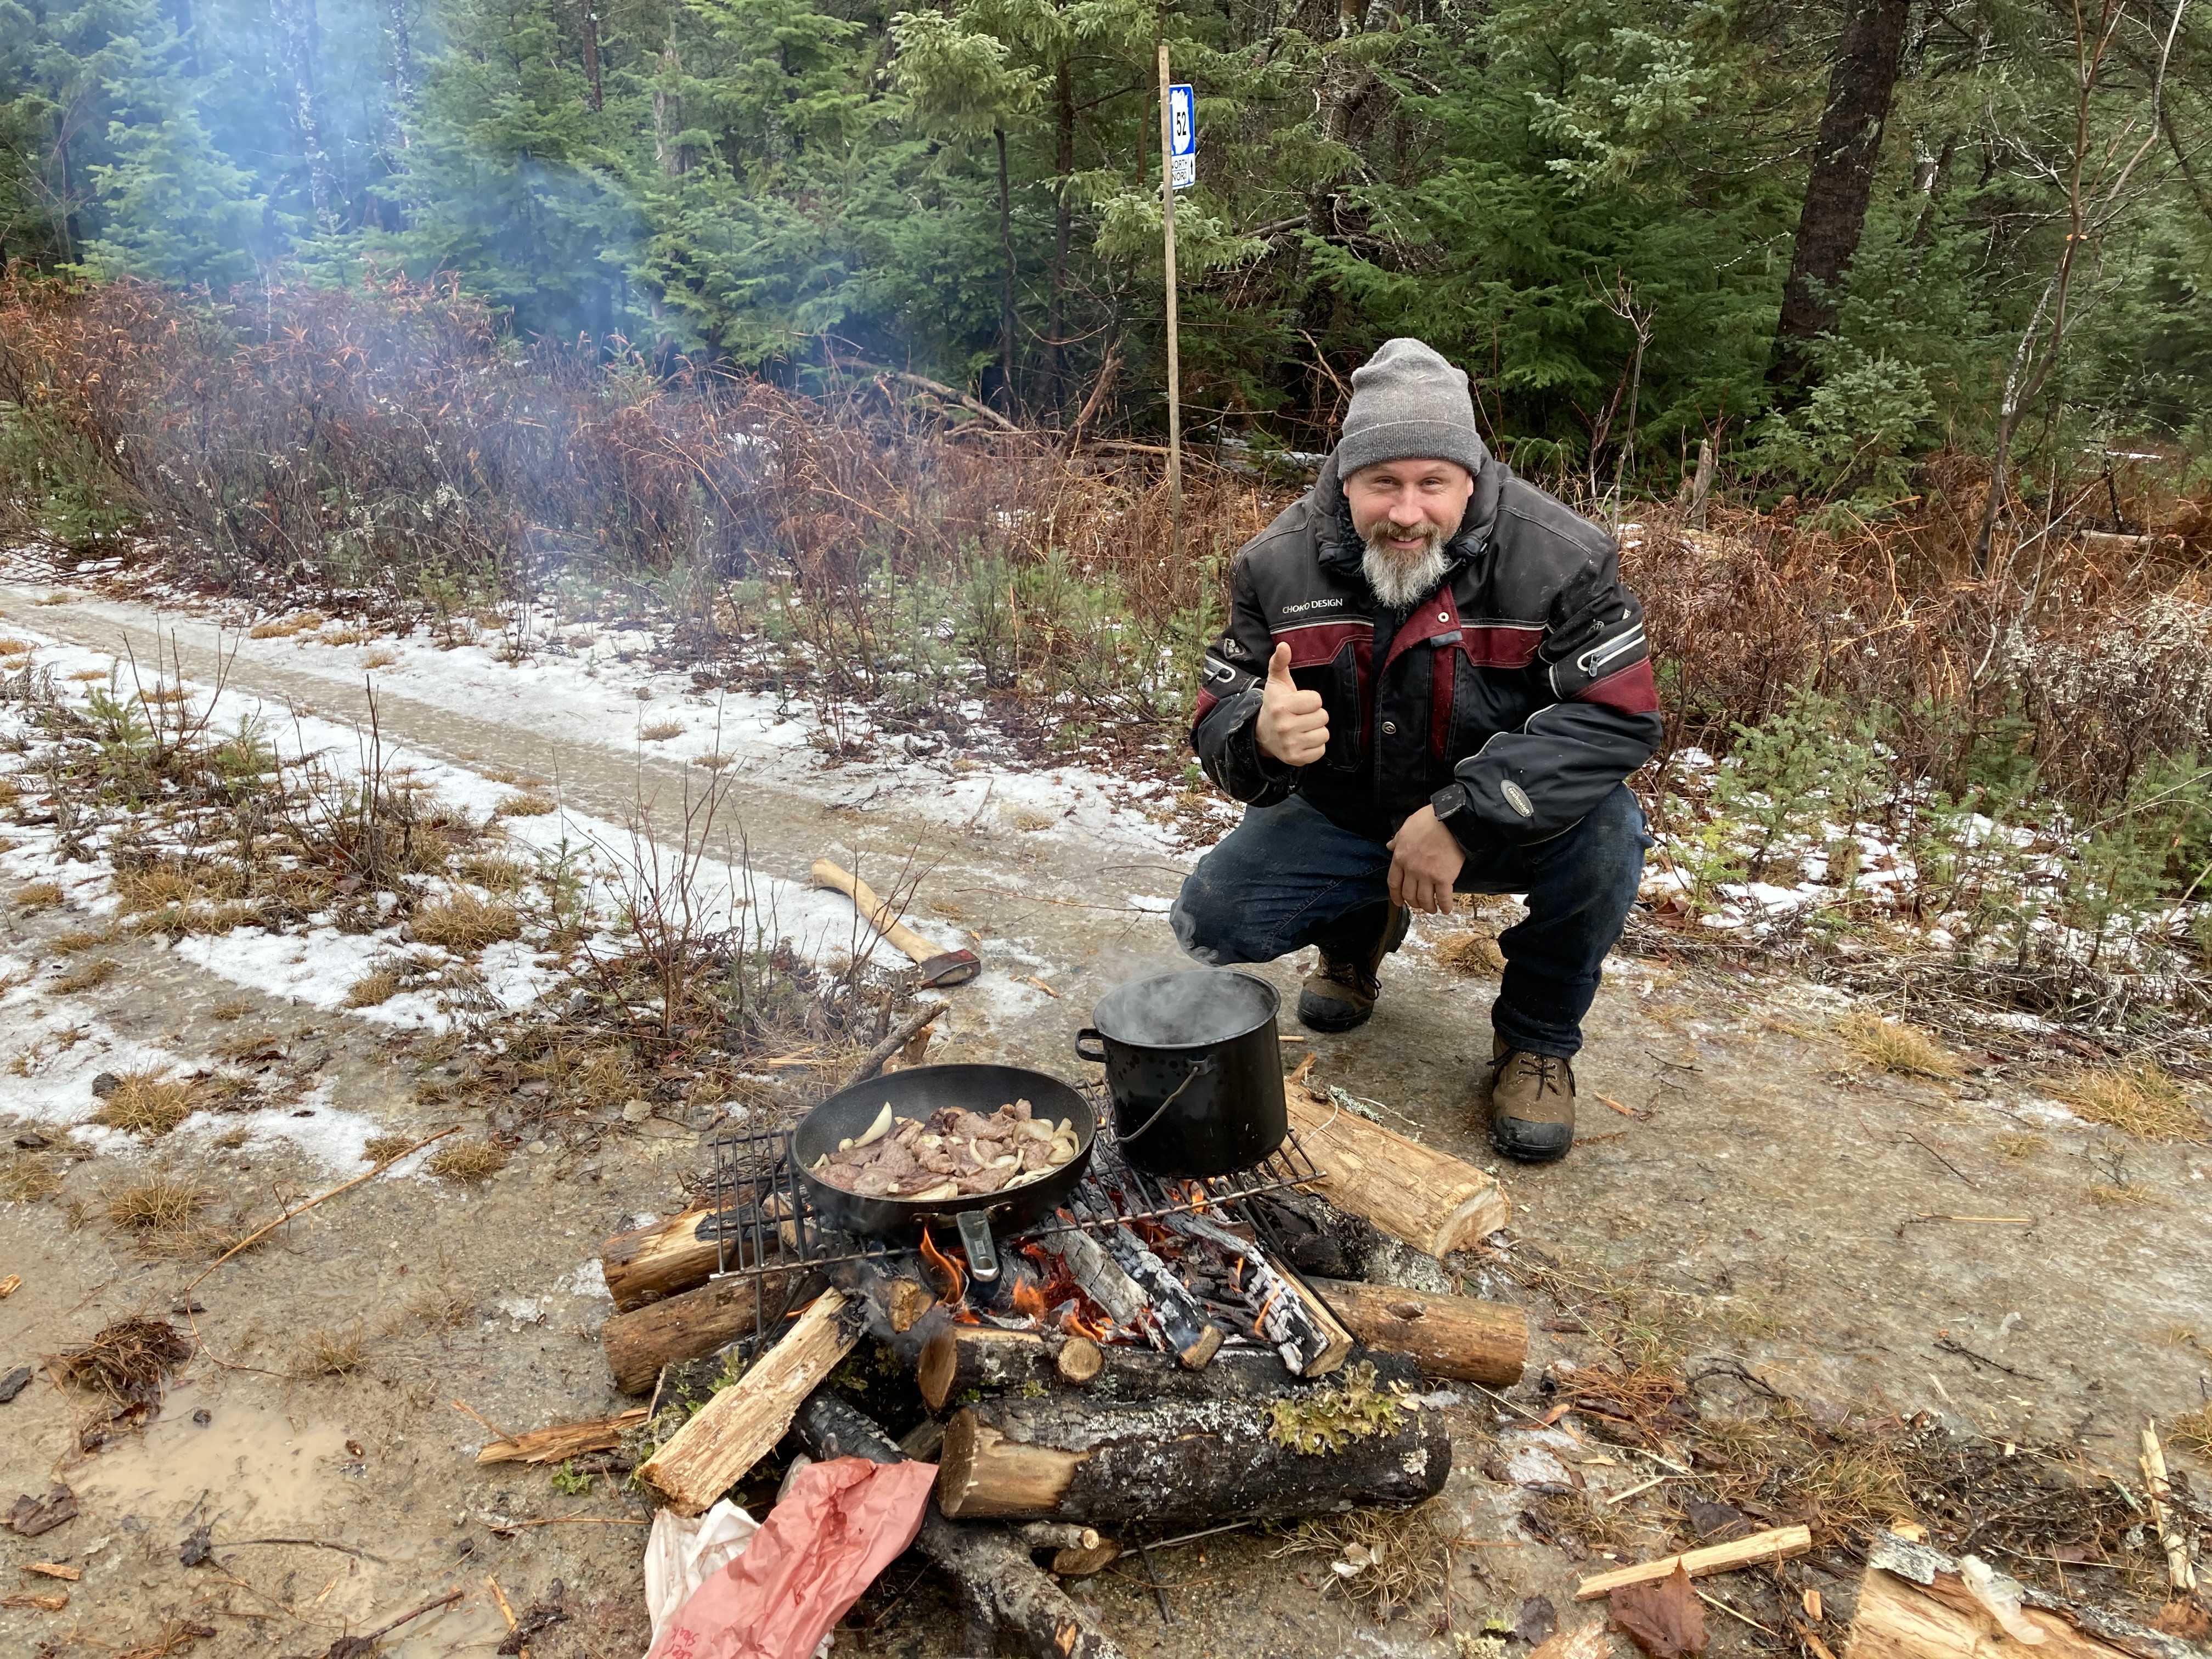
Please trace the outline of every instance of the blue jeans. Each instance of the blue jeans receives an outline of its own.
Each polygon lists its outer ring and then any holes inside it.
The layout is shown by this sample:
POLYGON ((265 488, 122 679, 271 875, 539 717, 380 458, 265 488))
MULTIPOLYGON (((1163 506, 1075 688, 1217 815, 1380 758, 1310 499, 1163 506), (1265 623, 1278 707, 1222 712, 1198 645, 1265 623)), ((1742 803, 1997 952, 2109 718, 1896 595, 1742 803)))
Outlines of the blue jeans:
MULTIPOLYGON (((1604 957, 1617 939, 1638 890, 1647 840, 1641 808, 1626 785, 1618 787, 1573 828, 1533 846, 1498 845, 1469 854, 1455 884, 1459 891, 1525 894, 1529 915, 1498 938, 1506 964, 1491 1016, 1496 1033, 1514 1048, 1569 1059, 1582 1047, 1581 1021, 1595 997, 1604 957)), ((1170 916, 1176 939, 1194 958, 1216 965, 1270 961, 1315 943, 1354 953, 1376 940, 1387 918, 1389 848, 1339 826, 1298 796, 1275 806, 1249 809, 1239 826, 1202 858, 1182 887, 1170 916)))

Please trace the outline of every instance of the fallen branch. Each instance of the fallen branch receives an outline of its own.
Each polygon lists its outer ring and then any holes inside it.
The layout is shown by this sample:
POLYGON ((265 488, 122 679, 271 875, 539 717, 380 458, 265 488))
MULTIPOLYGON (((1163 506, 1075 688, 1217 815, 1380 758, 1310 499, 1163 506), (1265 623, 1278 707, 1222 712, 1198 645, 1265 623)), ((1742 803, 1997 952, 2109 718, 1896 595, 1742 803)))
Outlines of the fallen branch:
POLYGON ((852 1087, 873 1077, 893 1055, 944 1014, 948 1005, 940 1001, 921 1005, 870 1051, 841 1084, 840 1088, 852 1087))
POLYGON ((428 1613, 453 1604, 461 1599, 463 1591, 456 1589, 428 1601, 398 1616, 365 1635, 340 1637, 326 1651, 325 1659, 371 1659, 377 1641, 398 1627, 428 1613))
POLYGON ((639 1407, 602 1419, 558 1425, 500 1438, 483 1447, 475 1459, 478 1464, 515 1462, 538 1464, 558 1462, 583 1454, 608 1449, 618 1445, 623 1432, 645 1421, 648 1410, 639 1407))
POLYGON ((292 1219, 332 1197, 376 1177, 393 1164, 441 1139, 459 1132, 461 1126, 454 1124, 418 1141, 396 1155, 380 1162, 366 1173, 325 1192, 289 1210, 232 1245, 185 1287, 186 1293, 196 1287, 218 1267, 292 1219))

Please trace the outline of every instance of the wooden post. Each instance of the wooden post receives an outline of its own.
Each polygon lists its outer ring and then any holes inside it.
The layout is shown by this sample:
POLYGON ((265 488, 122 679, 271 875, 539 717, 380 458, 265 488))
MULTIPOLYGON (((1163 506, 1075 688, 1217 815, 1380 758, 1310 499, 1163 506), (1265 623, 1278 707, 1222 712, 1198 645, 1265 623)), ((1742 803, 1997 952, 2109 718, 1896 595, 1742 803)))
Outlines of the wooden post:
POLYGON ((1182 555, 1178 312, 1171 121, 1170 101, 1170 71, 1169 46, 1162 35, 1157 51, 1161 140, 1166 352, 1166 388, 1169 423, 1169 463, 1172 550, 1176 567, 1180 568, 1182 555))

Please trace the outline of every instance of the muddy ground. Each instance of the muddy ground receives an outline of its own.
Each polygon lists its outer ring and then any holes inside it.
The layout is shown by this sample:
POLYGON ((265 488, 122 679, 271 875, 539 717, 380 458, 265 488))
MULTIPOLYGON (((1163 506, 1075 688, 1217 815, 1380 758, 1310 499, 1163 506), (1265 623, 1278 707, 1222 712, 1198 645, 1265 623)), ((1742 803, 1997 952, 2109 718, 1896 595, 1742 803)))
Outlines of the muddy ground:
MULTIPOLYGON (((149 1260, 100 1217, 102 1194, 156 1168, 263 1213, 343 1177, 297 1148, 155 1142, 69 1162, 58 1193, 0 1206, 0 1273, 23 1282, 0 1306, 0 1371, 58 1351, 134 1311, 193 1321, 203 1345, 147 1428, 79 1450, 93 1402, 41 1377, 0 1413, 0 1503, 65 1481, 82 1512, 43 1538, 0 1540, 9 1593, 68 1589, 65 1611, 0 1610, 0 1650, 156 1650, 187 1621, 211 1630, 192 1652, 307 1655, 452 1588, 465 1594, 387 1650, 409 1656, 489 1653, 506 1632, 488 1580, 518 1609, 557 1594, 573 1616, 532 1644, 536 1654, 641 1654, 641 1502, 613 1484, 563 1494, 543 1472, 474 1465, 488 1423, 514 1431, 618 1409, 596 1339, 609 1305, 589 1267, 606 1235, 682 1203, 681 1177, 702 1164, 695 1127, 667 1117, 531 1142, 482 1189, 391 1176, 340 1195, 194 1286, 204 1261, 149 1260), (316 1375, 317 1355, 359 1340, 356 1366, 316 1375), (81 1567, 67 1587, 20 1572, 33 1559, 81 1567), (187 1568, 179 1547, 206 1523, 214 1553, 187 1568)), ((1534 1342, 1519 1402, 1540 1410, 1545 1369, 1611 1364, 1640 1327, 1699 1371, 1709 1410, 1920 1413, 1962 1432, 2075 1447, 2094 1465, 2131 1472, 2139 1424, 2198 1406, 2212 1361, 2212 1150, 2141 1141, 2067 1118, 2031 1071, 1996 1062, 1954 1085, 1881 1073, 1834 1037, 1840 997, 1774 976, 1626 957, 1613 963, 1580 1066, 1583 1142, 1558 1168, 1500 1172, 1516 1209, 1508 1249, 1427 1271, 1530 1308, 1534 1342)), ((1173 892, 1178 860, 988 814, 953 827, 868 799, 826 766, 813 784, 743 781, 739 798, 754 860, 793 880, 823 852, 933 865, 918 908, 954 920, 1058 996, 1006 979, 959 993, 937 1059, 1000 1059, 1080 1077, 1069 1040, 1100 994, 1127 976, 1180 965, 1162 915, 1130 900, 1173 892)), ((1385 1625, 1324 1592, 1328 1557, 1285 1555, 1282 1538, 1233 1534, 1158 1556, 1166 1612, 1133 1562, 1072 1587, 1137 1654, 1455 1654, 1433 1600, 1385 1625)), ((240 989, 180 963, 155 939, 107 945, 120 970, 83 997, 118 1034, 185 1054, 257 1032, 271 1074, 322 1078, 331 1109, 364 1114, 392 1133, 426 1134, 457 1118, 416 1092, 450 1057, 440 1044, 240 989)), ((1389 1107, 1425 1139, 1487 1164, 1476 1079, 1495 982, 1437 962, 1437 919, 1421 920, 1368 1029, 1309 1042, 1320 1076, 1389 1107)), ((1452 1623, 1463 1633, 1540 1594, 1567 1609, 1581 1565, 1521 1523, 1532 1501, 1498 1454, 1526 1447, 1524 1419, 1464 1389, 1454 1419, 1452 1623)), ((558 776, 568 799, 607 815, 677 781, 674 769, 548 736, 522 708, 463 717, 386 683, 378 715, 387 733, 455 762, 558 776)), ((902 1564, 837 1637, 837 1651, 937 1656, 959 1651, 944 1596, 902 1564)), ((17 590, 0 595, 0 618, 94 646, 152 645, 146 620, 87 604, 36 607, 17 590)), ((360 702, 345 684, 241 655, 230 678, 344 716, 360 702)), ((1554 1448, 1597 1498, 1666 1472, 1585 1435, 1554 1448)), ((0 892, 9 949, 51 961, 68 910, 24 911, 0 892)), ((1658 1548, 1664 1483, 1619 1508, 1632 1520, 1615 1554, 1658 1548)), ((1856 1564, 1832 1547, 1789 1571, 1837 1598, 1856 1564)), ((1715 1652, 1795 1644, 1717 1616, 1715 1652)), ((185 634, 185 672, 209 672, 206 641, 185 634)), ((1262 969, 1288 993, 1304 963, 1262 969)))

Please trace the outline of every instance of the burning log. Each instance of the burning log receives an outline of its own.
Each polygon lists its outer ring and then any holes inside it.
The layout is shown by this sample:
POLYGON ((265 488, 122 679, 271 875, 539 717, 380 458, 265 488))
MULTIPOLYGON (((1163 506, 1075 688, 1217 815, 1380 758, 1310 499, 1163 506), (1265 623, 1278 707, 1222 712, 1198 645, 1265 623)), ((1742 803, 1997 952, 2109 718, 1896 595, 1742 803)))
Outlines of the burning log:
POLYGON ((1225 1338, 1178 1276, 1126 1226, 1116 1224, 1103 1229, 1097 1242, 1142 1301, 1142 1310, 1135 1323, 1159 1346, 1193 1370, 1203 1370, 1212 1359, 1225 1338))
POLYGON ((1528 1336, 1526 1314, 1518 1308, 1464 1297, 1429 1295, 1385 1285, 1316 1279, 1312 1285, 1363 1344, 1411 1358, 1424 1374, 1508 1388, 1521 1379, 1526 1359, 1528 1336))
POLYGON ((730 1277, 607 1319, 602 1329, 602 1343, 618 1390, 630 1395, 649 1391, 665 1365, 704 1356, 755 1330, 757 1317, 772 1326, 785 1307, 805 1293, 805 1282, 798 1273, 771 1273, 730 1277))
POLYGON ((699 1225, 716 1214, 711 1208, 697 1208, 609 1239, 603 1248, 601 1259, 607 1285, 617 1311, 629 1311, 703 1284, 719 1269, 720 1259, 714 1237, 699 1238, 699 1225))
MULTIPOLYGON (((1027 1545, 995 1528, 958 1525, 947 1519, 933 1501, 914 1547, 952 1578, 967 1608, 969 1630, 961 1650, 973 1654, 994 1654, 1000 1635, 1012 1637, 1031 1659, 1123 1659, 1124 1651, 1079 1605, 1066 1596, 1030 1557, 1027 1545)), ((805 1401, 793 1427, 811 1454, 820 1458, 856 1455, 880 1462, 901 1462, 902 1455, 875 1424, 825 1390, 805 1401)))
POLYGON ((915 1371, 920 1391, 933 1412, 943 1410, 947 1401, 971 1390, 995 1391, 1052 1382, 1082 1385, 1099 1376, 1106 1364, 1103 1353, 1097 1344, 1082 1336, 1001 1329, 983 1326, 949 1324, 939 1330, 923 1348, 915 1371))
POLYGON ((747 1473, 784 1436, 801 1404, 859 1341, 858 1322, 842 1317, 850 1304, 843 1293, 832 1289, 816 1299, 782 1336, 734 1385, 718 1393, 636 1472, 636 1479, 683 1516, 699 1515, 747 1473))
POLYGON ((1235 1264, 1238 1290, 1258 1308, 1253 1329, 1275 1346, 1287 1369, 1304 1377, 1319 1376, 1339 1368, 1352 1348, 1353 1337, 1319 1299, 1312 1295, 1292 1276, 1278 1269, 1258 1247, 1201 1215, 1184 1214, 1166 1218, 1169 1227, 1211 1245, 1235 1264))
POLYGON ((1328 1390, 1305 1390, 1278 1400, 1271 1410, 1234 1400, 1106 1402, 1087 1395, 1000 1401, 962 1410, 948 1422, 939 1460, 939 1503, 955 1518, 1054 1519, 1106 1528, 1132 1523, 1201 1525, 1231 1519, 1264 1519, 1422 1500, 1440 1490, 1451 1465, 1449 1436, 1436 1416, 1401 1402, 1375 1432, 1337 1435, 1334 1450, 1304 1451, 1274 1414, 1286 1407, 1325 1413, 1328 1390))
POLYGON ((1130 1329, 1141 1329, 1148 1304, 1143 1291, 1089 1231, 1079 1229, 1052 1235, 1048 1243, 1076 1284, 1117 1325, 1130 1329))
POLYGON ((1312 1188, 1346 1212, 1361 1217, 1434 1257, 1468 1248, 1507 1224, 1510 1206, 1493 1179, 1474 1165, 1382 1127, 1326 1101, 1316 1103, 1303 1084, 1285 1089, 1289 1115, 1304 1151, 1324 1173, 1312 1188))

